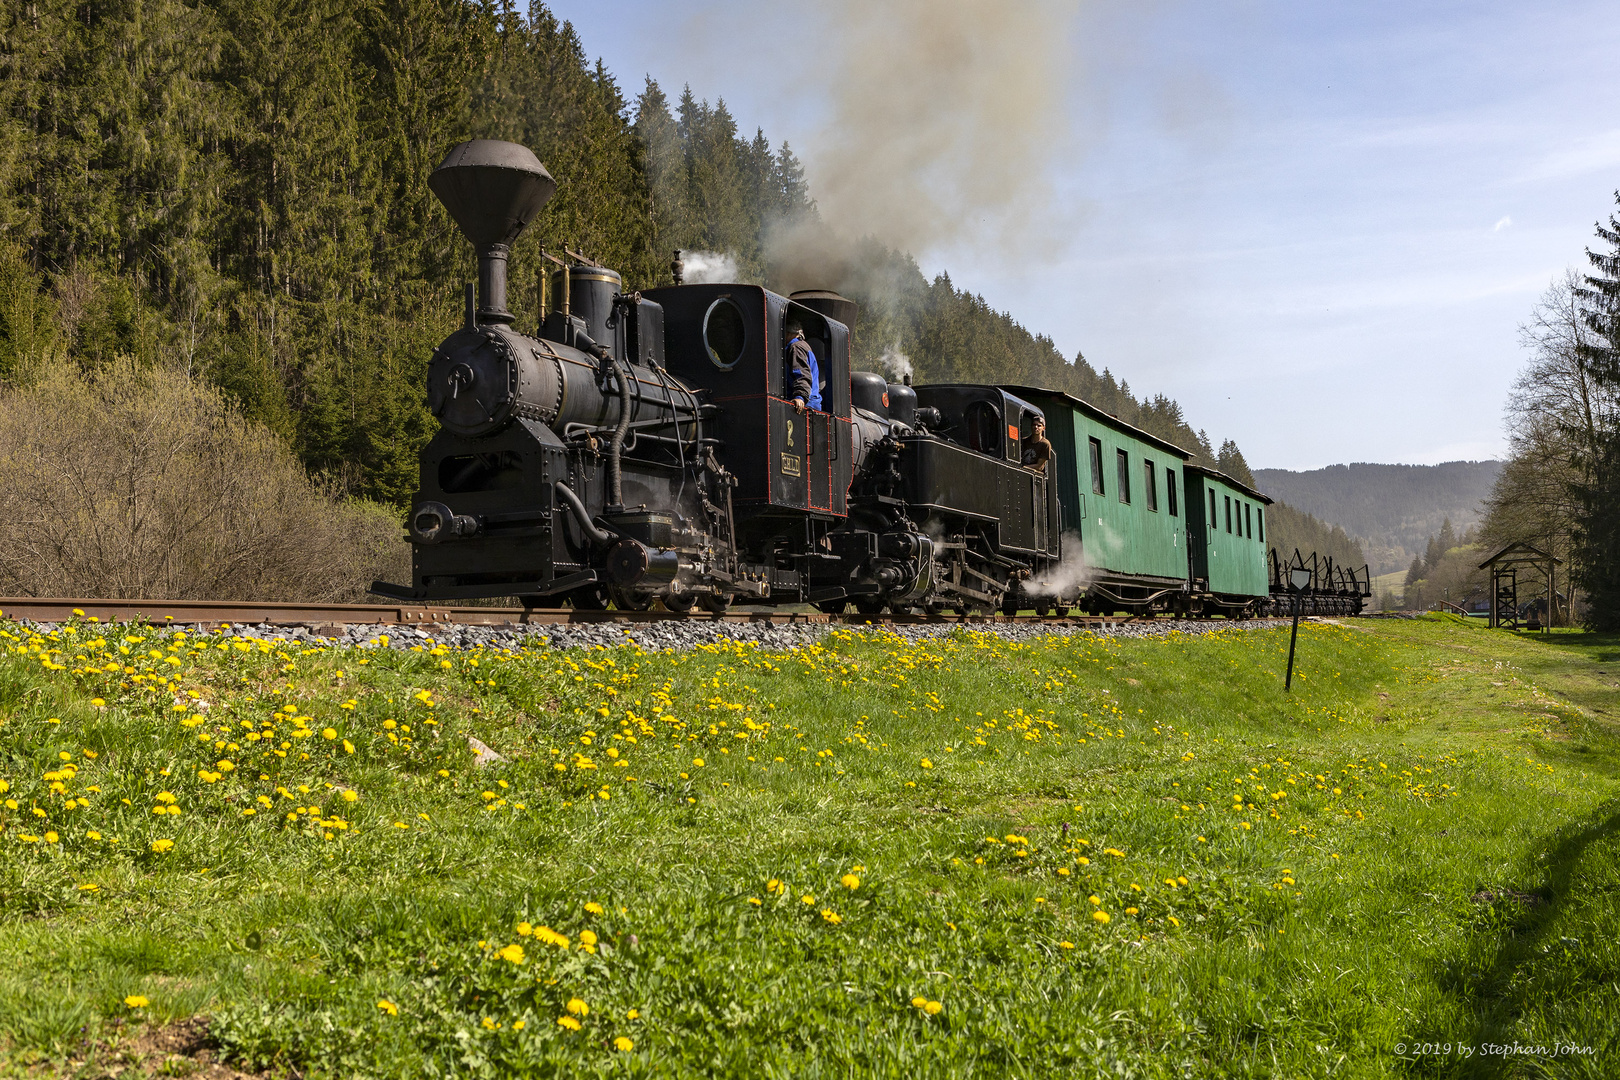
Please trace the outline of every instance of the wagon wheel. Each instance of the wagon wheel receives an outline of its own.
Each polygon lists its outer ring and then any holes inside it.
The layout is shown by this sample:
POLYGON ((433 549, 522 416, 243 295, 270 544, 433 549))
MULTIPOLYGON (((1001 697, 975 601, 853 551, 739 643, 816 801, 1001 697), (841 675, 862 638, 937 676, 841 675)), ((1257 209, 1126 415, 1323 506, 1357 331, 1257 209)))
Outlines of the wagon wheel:
POLYGON ((728 594, 724 595, 720 594, 710 593, 701 596, 699 602, 706 611, 717 616, 725 614, 729 609, 732 603, 732 596, 728 594))
POLYGON ((1035 607, 1036 615, 1044 619, 1050 615, 1052 610, 1051 605, 1043 602, 1038 602, 1035 607))
POLYGON ((617 608, 622 611, 646 611, 651 607, 652 597, 643 593, 635 593, 616 588, 610 590, 612 600, 617 608))
POLYGON ((1059 605, 1054 608, 1054 614, 1060 618, 1065 618, 1069 615, 1070 609, 1067 605, 1059 605))
POLYGON ((816 608, 823 613, 831 615, 839 615, 846 611, 848 604, 847 598, 839 598, 841 599, 823 601, 816 604, 816 608))
POLYGON ((577 588, 568 594, 568 600, 575 610, 601 611, 606 609, 609 600, 608 589, 600 583, 594 583, 577 588))
POLYGON ((694 594, 672 593, 662 599, 663 606, 670 612, 684 614, 690 612, 698 599, 694 594))

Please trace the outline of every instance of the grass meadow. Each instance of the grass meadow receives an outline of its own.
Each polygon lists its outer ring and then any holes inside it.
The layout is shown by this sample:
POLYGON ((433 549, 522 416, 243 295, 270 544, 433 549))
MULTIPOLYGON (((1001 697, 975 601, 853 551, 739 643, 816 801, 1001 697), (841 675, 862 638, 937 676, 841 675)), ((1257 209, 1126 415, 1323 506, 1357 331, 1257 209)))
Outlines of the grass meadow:
POLYGON ((163 1032, 197 1031, 212 1069, 294 1076, 1207 1077, 1607 1077, 1620 1073, 1620 740, 1620 641, 1567 632, 1533 640, 1440 618, 1302 625, 1294 693, 1281 691, 1288 629, 1130 640, 1081 636, 1014 643, 965 631, 918 646, 882 632, 840 631, 788 653, 732 645, 681 652, 325 649, 82 621, 46 637, 0 622, 0 1072, 27 1076, 186 1075, 198 1057, 163 1053, 163 1032), (500 756, 482 764, 469 736, 500 756))

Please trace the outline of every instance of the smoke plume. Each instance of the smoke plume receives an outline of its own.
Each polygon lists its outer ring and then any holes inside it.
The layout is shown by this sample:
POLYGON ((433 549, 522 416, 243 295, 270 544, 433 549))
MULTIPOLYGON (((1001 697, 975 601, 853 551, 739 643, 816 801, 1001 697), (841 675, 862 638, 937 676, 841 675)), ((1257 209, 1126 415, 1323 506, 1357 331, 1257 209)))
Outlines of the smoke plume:
POLYGON ((873 236, 901 250, 919 252, 938 244, 1000 237, 1023 249, 1062 234, 1048 173, 1070 139, 1066 108, 1077 0, 827 0, 828 25, 842 28, 837 47, 817 55, 834 63, 815 74, 830 98, 833 113, 808 155, 812 186, 825 220, 848 236, 873 236))

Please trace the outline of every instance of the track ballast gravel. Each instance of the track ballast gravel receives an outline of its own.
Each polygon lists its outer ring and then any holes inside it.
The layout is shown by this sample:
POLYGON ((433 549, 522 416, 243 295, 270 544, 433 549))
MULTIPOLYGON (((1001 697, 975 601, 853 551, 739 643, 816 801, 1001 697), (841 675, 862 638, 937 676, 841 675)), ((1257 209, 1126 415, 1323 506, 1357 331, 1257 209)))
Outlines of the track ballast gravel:
MULTIPOLYGON (((238 625, 215 632, 220 636, 284 642, 291 644, 409 650, 431 644, 455 648, 615 648, 635 644, 648 651, 683 649, 725 642, 749 642, 767 650, 787 650, 811 643, 834 631, 890 634, 912 643, 943 637, 962 629, 1012 640, 1080 635, 1121 638, 1142 638, 1177 634, 1202 635, 1231 630, 1273 629, 1287 624, 1287 620, 1159 620, 1095 626, 1029 623, 927 624, 811 624, 725 623, 698 619, 644 623, 543 624, 513 627, 462 625, 434 625, 423 627, 354 624, 335 636, 321 636, 305 628, 268 625, 238 625)), ((167 628, 210 634, 204 629, 170 624, 167 628)), ((42 631, 54 628, 51 624, 32 624, 42 631)))

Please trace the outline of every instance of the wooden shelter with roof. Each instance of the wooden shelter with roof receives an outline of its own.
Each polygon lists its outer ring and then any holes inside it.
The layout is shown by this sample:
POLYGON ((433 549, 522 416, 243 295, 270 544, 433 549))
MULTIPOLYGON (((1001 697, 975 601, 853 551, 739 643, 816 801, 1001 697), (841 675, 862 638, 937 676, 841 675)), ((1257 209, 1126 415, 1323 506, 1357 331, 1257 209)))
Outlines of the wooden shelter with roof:
POLYGON ((1528 622, 1527 629, 1540 630, 1551 625, 1556 611, 1555 568, 1562 560, 1525 542, 1512 542, 1478 565, 1480 569, 1489 569, 1491 574, 1490 607, 1490 626, 1519 630, 1518 574, 1521 569, 1534 571, 1545 581, 1547 605, 1546 627, 1533 613, 1528 622))

